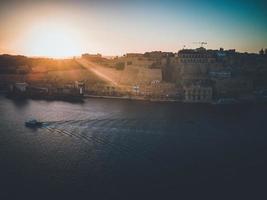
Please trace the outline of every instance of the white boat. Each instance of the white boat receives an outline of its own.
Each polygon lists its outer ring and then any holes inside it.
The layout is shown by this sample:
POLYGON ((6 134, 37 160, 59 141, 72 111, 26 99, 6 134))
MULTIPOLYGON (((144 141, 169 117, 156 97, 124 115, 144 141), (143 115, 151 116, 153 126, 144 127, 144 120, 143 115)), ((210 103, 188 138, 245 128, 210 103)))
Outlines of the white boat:
POLYGON ((30 120, 25 122, 25 126, 27 127, 34 128, 38 128, 43 126, 43 122, 37 121, 39 120, 32 119, 30 120))

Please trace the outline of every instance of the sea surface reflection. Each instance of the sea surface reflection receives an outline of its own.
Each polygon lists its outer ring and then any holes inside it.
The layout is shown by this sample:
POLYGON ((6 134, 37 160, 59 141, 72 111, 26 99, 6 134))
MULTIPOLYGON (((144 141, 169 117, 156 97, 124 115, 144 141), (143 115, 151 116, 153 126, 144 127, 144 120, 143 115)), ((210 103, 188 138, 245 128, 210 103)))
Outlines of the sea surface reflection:
POLYGON ((8 196, 35 195, 42 193, 46 197, 81 197, 99 199, 168 199, 186 196, 196 198, 206 195, 219 199, 218 194, 225 198, 231 194, 236 197, 249 194, 260 195, 264 188, 260 181, 266 181, 267 125, 267 105, 227 106, 195 105, 172 103, 155 103, 121 100, 89 99, 82 103, 53 102, 28 100, 16 102, 0 96, 0 161, 1 193, 8 196), (32 129, 24 127, 24 122, 30 118, 36 118, 46 123, 42 128, 32 129), (14 188, 19 192, 14 194, 14 188))

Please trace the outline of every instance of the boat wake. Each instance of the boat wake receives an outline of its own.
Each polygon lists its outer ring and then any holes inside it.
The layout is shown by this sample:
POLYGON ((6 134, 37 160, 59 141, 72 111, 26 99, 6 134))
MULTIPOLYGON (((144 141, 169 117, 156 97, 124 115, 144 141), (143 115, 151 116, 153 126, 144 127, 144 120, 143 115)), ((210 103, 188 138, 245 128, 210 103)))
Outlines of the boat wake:
POLYGON ((90 145, 100 145, 108 147, 110 149, 123 153, 129 154, 134 157, 141 158, 155 162, 159 162, 158 158, 153 153, 153 149, 150 148, 149 143, 144 144, 142 140, 142 135, 148 135, 160 138, 160 136, 166 125, 165 120, 156 121, 152 124, 146 123, 145 120, 129 119, 82 119, 78 120, 54 121, 43 122, 45 125, 41 128, 45 129, 51 133, 57 134, 61 134, 84 142, 90 145), (138 148, 138 151, 135 150, 138 148))

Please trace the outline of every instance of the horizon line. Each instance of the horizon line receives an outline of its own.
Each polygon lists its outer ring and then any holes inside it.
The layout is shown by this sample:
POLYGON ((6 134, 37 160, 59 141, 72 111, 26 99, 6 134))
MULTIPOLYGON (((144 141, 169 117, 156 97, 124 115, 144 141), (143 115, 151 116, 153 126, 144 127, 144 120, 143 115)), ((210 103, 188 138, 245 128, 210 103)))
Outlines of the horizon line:
MULTIPOLYGON (((176 51, 167 51, 157 50, 145 51, 141 52, 141 51, 121 53, 122 54, 106 55, 99 52, 95 53, 96 52, 90 53, 92 52, 84 52, 78 55, 62 56, 54 56, 36 55, 30 55, 18 53, 6 52, 0 52, 0 55, 20 56, 23 56, 31 58, 40 58, 59 59, 71 59, 75 57, 80 57, 84 54, 90 54, 94 55, 99 54, 103 57, 112 57, 123 56, 127 54, 143 54, 149 52, 164 52, 173 53, 177 53, 181 50, 186 49, 195 49, 202 48, 200 47, 196 47, 198 48, 183 48, 176 51)), ((203 47, 204 48, 207 50, 220 50, 220 48, 223 48, 224 51, 231 50, 235 50, 237 54, 238 53, 245 53, 254 54, 258 54, 261 49, 267 49, 265 48, 260 48, 258 52, 241 51, 237 51, 239 50, 233 48, 227 49, 225 49, 222 47, 216 49, 208 48, 203 47)))

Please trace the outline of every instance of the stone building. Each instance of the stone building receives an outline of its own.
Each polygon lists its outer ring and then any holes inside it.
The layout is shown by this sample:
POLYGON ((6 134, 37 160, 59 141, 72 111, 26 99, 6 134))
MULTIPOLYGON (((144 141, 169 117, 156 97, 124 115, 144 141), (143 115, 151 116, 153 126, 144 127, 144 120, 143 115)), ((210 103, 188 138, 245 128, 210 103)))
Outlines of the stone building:
POLYGON ((148 68, 161 69, 162 67, 162 59, 173 53, 169 52, 153 51, 151 52, 147 52, 143 54, 141 53, 128 53, 121 57, 117 57, 116 59, 113 59, 113 63, 111 64, 115 65, 117 63, 121 62, 125 63, 125 66, 131 66, 148 68))
POLYGON ((74 83, 74 87, 78 92, 80 95, 83 95, 85 90, 85 83, 82 81, 75 81, 74 83))
POLYGON ((247 78, 241 77, 232 77, 230 78, 212 78, 212 80, 214 83, 214 93, 215 97, 238 97, 241 95, 245 94, 252 93, 253 89, 253 84, 252 80, 247 78))
POLYGON ((210 103, 212 100, 212 88, 210 85, 202 84, 195 84, 191 83, 193 84, 187 84, 183 86, 184 92, 184 102, 197 103, 210 103))
POLYGON ((82 54, 82 58, 88 59, 89 60, 93 62, 98 62, 103 60, 103 58, 101 54, 91 54, 85 53, 87 54, 82 54))
POLYGON ((23 82, 21 83, 15 83, 14 86, 14 90, 18 91, 19 92, 26 92, 28 85, 27 83, 23 82))
POLYGON ((165 63, 165 67, 163 69, 163 74, 167 81, 173 82, 178 84, 182 81, 188 79, 205 79, 208 77, 208 73, 210 68, 217 68, 221 66, 221 63, 217 61, 217 57, 215 53, 212 51, 206 50, 205 48, 201 47, 202 48, 192 49, 183 49, 181 50, 173 56, 171 57, 165 58, 164 63, 165 63))

